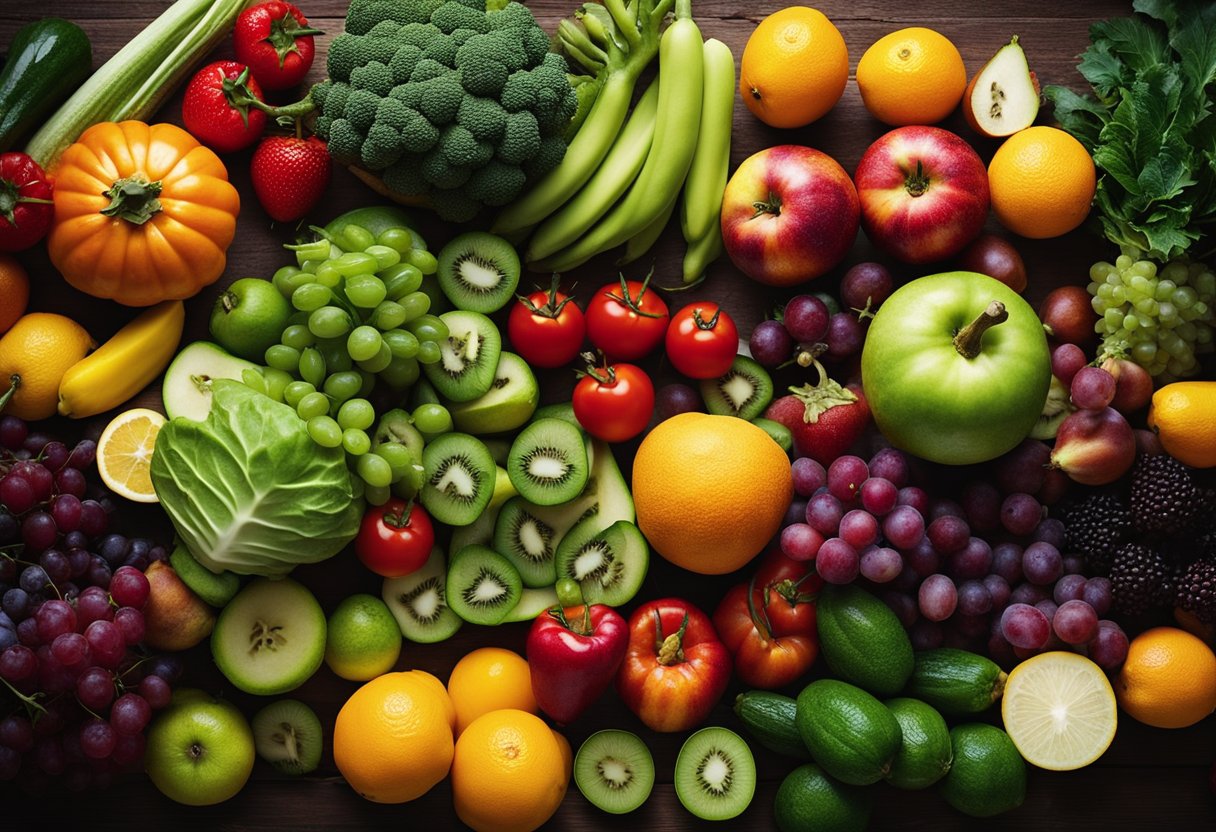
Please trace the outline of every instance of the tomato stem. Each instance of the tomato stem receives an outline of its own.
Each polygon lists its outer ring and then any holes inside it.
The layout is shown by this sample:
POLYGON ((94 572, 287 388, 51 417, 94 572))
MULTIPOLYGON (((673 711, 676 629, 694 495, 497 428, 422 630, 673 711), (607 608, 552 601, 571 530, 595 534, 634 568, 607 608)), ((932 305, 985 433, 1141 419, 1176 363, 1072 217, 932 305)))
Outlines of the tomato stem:
POLYGON ((753 625, 766 639, 771 640, 773 636, 771 622, 767 614, 768 593, 766 587, 764 603, 760 611, 755 605, 756 577, 754 574, 749 582, 747 594, 747 606, 753 625))
POLYGON ((557 273, 553 273, 547 294, 547 301, 539 307, 526 295, 516 295, 517 299, 533 314, 542 317, 554 319, 558 318, 565 307, 574 299, 569 295, 558 302, 557 295, 561 276, 557 273))
POLYGON ((685 656, 682 646, 682 640, 686 632, 690 617, 685 613, 680 627, 677 632, 665 637, 662 632, 662 619, 657 609, 654 614, 656 633, 656 649, 658 663, 664 666, 685 662, 685 656))
POLYGON ((394 529, 400 529, 408 526, 414 502, 410 500, 401 505, 400 509, 386 507, 382 516, 382 521, 385 526, 394 529))
POLYGON ((635 297, 631 296, 628 287, 628 282, 622 272, 619 276, 621 287, 621 292, 620 296, 608 292, 606 296, 624 305, 631 311, 643 317, 654 318, 662 318, 664 314, 644 311, 641 307, 643 297, 647 290, 654 272, 652 267, 642 282, 640 289, 635 297))
POLYGON ((953 340, 953 345, 960 355, 969 360, 978 356, 981 351, 981 344, 984 333, 991 327, 1005 322, 1008 318, 1008 311, 1002 302, 993 300, 977 318, 957 332, 953 340))
POLYGON ((721 312, 721 307, 717 308, 711 318, 707 322, 703 317, 701 313, 701 309, 698 307, 693 310, 693 319, 698 329, 705 331, 712 330, 716 325, 719 319, 721 312))

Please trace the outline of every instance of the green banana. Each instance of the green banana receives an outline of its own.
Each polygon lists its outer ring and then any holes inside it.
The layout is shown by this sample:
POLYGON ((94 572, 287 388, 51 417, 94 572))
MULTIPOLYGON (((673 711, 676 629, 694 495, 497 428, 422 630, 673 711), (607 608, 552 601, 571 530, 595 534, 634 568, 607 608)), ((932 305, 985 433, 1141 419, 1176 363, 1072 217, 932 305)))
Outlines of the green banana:
POLYGON ((708 234, 704 237, 689 244, 682 263, 682 273, 684 283, 689 285, 699 283, 704 277, 705 272, 709 265, 721 255, 724 249, 720 224, 716 223, 711 226, 708 234))
POLYGON ((616 265, 625 265, 638 259, 651 249, 666 227, 670 218, 675 211, 678 200, 673 197, 666 208, 650 223, 626 242, 624 253, 618 261, 616 265))
POLYGON ((700 127, 693 159, 685 182, 680 215, 682 232, 689 245, 706 237, 712 226, 719 225, 722 200, 728 176, 731 132, 736 89, 734 58, 729 46, 712 37, 704 43, 704 90, 700 127))

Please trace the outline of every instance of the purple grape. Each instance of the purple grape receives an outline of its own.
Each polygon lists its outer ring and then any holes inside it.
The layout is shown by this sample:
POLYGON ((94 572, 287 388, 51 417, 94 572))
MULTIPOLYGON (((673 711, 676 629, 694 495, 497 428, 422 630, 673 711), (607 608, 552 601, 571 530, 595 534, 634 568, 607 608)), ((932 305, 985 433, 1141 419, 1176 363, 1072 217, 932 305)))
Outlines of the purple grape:
POLYGON ((117 739, 117 735, 113 727, 106 721, 94 718, 86 721, 80 732, 80 741, 81 747, 85 754, 93 759, 104 759, 110 756, 114 750, 117 739))
POLYGON ((52 471, 40 463, 31 461, 18 463, 18 464, 25 467, 25 475, 33 490, 36 499, 39 503, 49 500, 52 495, 54 484, 54 475, 52 471))
POLYGON ((66 555, 56 549, 47 549, 40 554, 38 560, 39 564, 47 574, 49 579, 57 585, 66 583, 72 575, 72 566, 66 555))
POLYGON ((141 732, 150 720, 152 712, 150 704, 140 695, 130 692, 126 692, 115 701, 111 708, 110 721, 115 731, 121 734, 135 734, 141 732))
POLYGON ((20 714, 13 714, 0 721, 0 746, 5 746, 23 754, 32 749, 34 742, 34 733, 32 725, 28 718, 20 714))
POLYGON ((1063 574, 1082 574, 1085 570, 1085 561, 1082 556, 1075 554, 1072 554, 1063 556, 1063 574))
POLYGON ((89 567, 92 556, 85 548, 73 547, 68 549, 65 555, 69 564, 71 578, 79 578, 85 575, 89 567))
POLYGON ((1070 386, 1079 370, 1087 365, 1088 359, 1084 351, 1079 346, 1069 343, 1057 345, 1051 352, 1051 372, 1066 387, 1070 386))
POLYGON ((914 546, 904 551, 904 557, 907 564, 923 579, 940 570, 942 560, 940 556, 927 538, 924 538, 914 546))
POLYGON ((170 703, 172 690, 169 682, 157 675, 148 674, 140 681, 138 687, 138 692, 149 704, 155 711, 165 707, 170 703))
POLYGON ((181 658, 175 654, 165 654, 153 657, 146 665, 146 674, 159 676, 171 684, 180 678, 184 669, 184 664, 181 658))
POLYGON ((1051 586, 1063 575, 1063 567, 1062 558, 1058 549, 1050 544, 1043 542, 1035 542, 1026 547, 1023 554, 1022 563, 1022 569, 1026 579, 1032 583, 1042 586, 1051 586))
POLYGON ((907 456, 901 451, 895 448, 887 447, 879 450, 873 455, 868 465, 871 477, 885 479, 899 488, 906 486, 910 477, 910 468, 907 456))
POLYGON ((1058 604, 1062 604, 1070 600, 1076 600, 1082 598, 1087 581, 1084 575, 1078 574, 1065 574, 1056 581, 1053 593, 1053 600, 1058 604))
POLYGON ((966 521, 960 517, 952 514, 948 514, 934 519, 926 529, 926 534, 935 549, 942 554, 951 554, 962 549, 967 545, 970 538, 970 529, 966 521))
POLYGON ((96 664, 104 668, 112 669, 117 668, 126 651, 126 643, 123 633, 113 621, 97 620, 88 625, 84 630, 84 634, 89 643, 96 664))
POLYGON ((1006 607, 1001 616, 1000 625, 1003 636, 1013 647, 1034 650, 1040 649, 1047 644, 1051 630, 1049 621, 1042 611, 1033 606, 1023 603, 1014 603, 1006 607))
POLYGON ((820 547, 816 557, 816 570, 826 583, 841 585, 850 583, 858 577, 860 570, 860 561, 857 551, 845 541, 837 537, 826 539, 820 547))
POLYGON ((840 312, 831 316, 825 342, 829 345, 825 356, 834 360, 843 360, 859 353, 864 343, 866 329, 851 312, 840 312))
POLYGON ((997 544, 992 551, 993 557, 991 571, 1005 579, 1008 584, 1013 585, 1023 580, 1022 562, 1023 552, 1023 547, 1016 543, 1010 542, 1003 542, 997 544))
POLYGON ((918 594, 918 603, 921 614, 928 620, 938 622, 944 621, 954 613, 958 600, 958 594, 954 583, 948 576, 939 573, 930 576, 924 580, 920 586, 918 594))
POLYGON ((824 542, 824 537, 815 529, 806 523, 794 523, 782 529, 780 537, 780 546, 783 553, 791 559, 802 561, 809 561, 815 559, 824 542))
POLYGON ((888 583, 896 579, 902 573, 904 566, 903 559, 899 552, 891 548, 869 545, 860 554, 860 574, 867 579, 877 584, 888 583))
POLYGON ((749 351, 755 361, 765 368, 773 369, 790 359, 796 346, 794 338, 790 334, 785 325, 775 320, 765 320, 756 325, 749 338, 749 351))
POLYGON ((981 615, 990 611, 993 606, 993 599, 991 594, 984 583, 978 580, 967 580, 958 586, 958 610, 965 615, 972 616, 981 615))
POLYGON ((1032 533, 1031 540, 1035 542, 1044 542, 1049 543, 1059 549, 1063 549, 1065 542, 1065 528, 1063 522, 1057 518, 1048 517, 1042 520, 1032 533))
POLYGON ((1069 600, 1059 606, 1052 620, 1053 631, 1064 642, 1072 645, 1083 644, 1093 639, 1098 633, 1098 617, 1092 606, 1081 600, 1069 600))
POLYGON ((101 503, 95 500, 86 499, 82 501, 82 510, 79 529, 91 538, 95 538, 105 533, 109 525, 109 518, 101 503))
POLYGON ((957 578, 964 579, 978 579, 988 574, 991 570, 993 559, 992 550, 986 541, 977 537, 970 537, 964 548, 950 556, 948 571, 957 578))
POLYGON ((1011 589, 1009 584, 1002 576, 995 574, 991 574, 982 578, 982 582, 988 591, 992 601, 992 610, 1003 610, 1009 600, 1011 593, 1011 589))
POLYGON ((53 546, 58 539, 59 531, 52 516, 44 511, 35 511, 26 515, 22 522, 21 534, 28 553, 40 553, 53 546))
POLYGON ((138 644, 143 638, 145 631, 145 624, 144 617, 141 611, 133 607, 121 607, 115 611, 113 622, 122 633, 126 645, 131 646, 138 644))
POLYGON ((832 461, 827 470, 827 483, 830 493, 843 503, 848 503, 854 500, 862 484, 869 476, 868 468, 864 460, 854 455, 845 454, 832 461))
POLYGON ((1049 622, 1052 620, 1058 607, 1054 600, 1047 598, 1032 605, 1041 612, 1042 612, 1049 622))
POLYGON ((862 509, 855 509, 844 514, 839 523, 839 536, 851 546, 859 551, 877 541, 879 532, 879 523, 874 516, 862 509))
POLYGON ((903 550, 909 549, 917 544, 923 538, 925 529, 923 517, 919 511, 911 506, 901 505, 892 510, 883 520, 883 533, 888 541, 893 545, 903 550))
POLYGON ((862 262, 851 267, 842 278, 840 288, 841 301, 846 307, 859 312, 875 312, 894 290, 894 280, 889 270, 878 262, 862 262))
POLYGON ((783 319, 784 327, 792 339, 807 346, 824 340, 828 333, 831 314, 826 304, 820 299, 812 295, 797 295, 789 300, 784 308, 783 319))
POLYGON ((1024 582, 1017 585, 1011 592, 1009 600, 1010 604, 1022 604, 1033 605, 1050 598, 1050 593, 1046 587, 1036 585, 1028 582, 1024 582))
POLYGON ((827 484, 827 472, 819 462, 810 457, 799 457, 792 462, 791 470, 795 492, 800 496, 809 498, 820 488, 827 484))
POLYGON ((928 511, 930 503, 930 499, 926 491, 916 486, 905 486, 900 488, 897 501, 897 506, 909 506, 915 509, 923 515, 928 511))
POLYGON ((1078 370, 1070 384, 1070 397, 1073 404, 1083 410, 1101 410, 1107 407, 1113 399, 1116 391, 1116 381, 1113 375, 1100 367, 1085 366, 1078 370))
POLYGON ((896 615, 902 626, 906 629, 912 626, 919 617, 919 613, 916 600, 905 593, 894 590, 890 590, 882 594, 882 600, 896 615))
POLYGON ((70 452, 64 443, 56 440, 48 442, 41 451, 42 463, 52 473, 57 471, 64 467, 68 460, 70 452))
POLYGON ((0 419, 0 445, 11 451, 22 447, 29 433, 26 423, 17 417, 10 415, 2 415, 0 419))
POLYGON ((1029 536, 1039 524, 1042 518, 1042 506, 1034 497, 1027 493, 1012 493, 1001 503, 1000 516, 1002 526, 1011 534, 1018 536, 1029 536))
POLYGON ((1099 620, 1096 635, 1087 645, 1088 657, 1105 670, 1110 671, 1115 670, 1122 666, 1127 656, 1129 644, 1127 636, 1118 623, 1108 620, 1099 620))
POLYGON ((656 403, 655 408, 660 422, 682 413, 693 412, 704 412, 705 408, 701 397, 697 391, 687 384, 676 382, 663 385, 656 393, 656 403))
POLYGON ((860 490, 860 499, 862 507, 876 517, 883 517, 896 507, 898 500, 898 489, 893 482, 887 479, 874 476, 872 471, 870 476, 862 484, 860 490))
POLYGON ((21 587, 10 587, 0 598, 0 609, 13 621, 18 623, 29 615, 32 606, 30 600, 31 594, 21 587))
POLYGON ((14 469, 0 479, 0 503, 3 503, 12 514, 20 515, 32 508, 37 502, 33 487, 29 480, 14 469))
POLYGON ((80 499, 71 494, 59 494, 53 500, 51 507, 51 514, 60 532, 66 534, 78 530, 82 512, 80 499))
POLYGON ((96 620, 109 620, 114 613, 106 590, 95 586, 91 586, 82 591, 77 600, 76 608, 78 620, 78 626, 84 627, 96 620))
POLYGON ((89 439, 85 439, 78 442, 73 448, 67 462, 70 467, 80 470, 90 467, 95 461, 97 445, 95 441, 89 439))
POLYGON ((821 534, 825 536, 836 534, 843 514, 843 509, 839 500, 829 492, 821 492, 811 497, 808 502, 806 516, 808 524, 821 534))
POLYGON ((1001 495, 995 486, 985 481, 973 481, 965 486, 961 496, 961 503, 966 514, 966 518, 972 529, 981 532, 994 531, 1000 524, 1001 495))
POLYGON ((1113 600, 1111 583, 1109 579, 1104 577, 1092 577, 1087 580, 1083 588, 1081 599, 1090 605, 1099 616, 1105 615, 1110 609, 1113 600))
POLYGON ((1014 448, 996 460, 993 465, 996 485, 1006 496, 1017 493, 1036 495, 1042 486, 1052 450, 1043 442, 1032 438, 1027 438, 1014 448))
POLYGON ((801 523, 805 522, 807 501, 795 498, 787 508, 785 515, 782 521, 782 529, 796 523, 801 523))
POLYGON ((78 498, 82 498, 86 492, 87 482, 84 474, 76 468, 69 467, 61 470, 55 476, 56 488, 60 494, 70 494, 78 498))

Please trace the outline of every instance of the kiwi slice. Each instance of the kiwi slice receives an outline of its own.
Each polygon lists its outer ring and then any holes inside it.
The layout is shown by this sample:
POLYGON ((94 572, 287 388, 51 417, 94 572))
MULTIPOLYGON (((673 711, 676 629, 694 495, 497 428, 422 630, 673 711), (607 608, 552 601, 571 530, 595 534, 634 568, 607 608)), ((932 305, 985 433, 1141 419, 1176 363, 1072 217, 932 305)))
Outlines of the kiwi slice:
POLYGON ((1044 403, 1043 408, 1035 424, 1031 429, 1029 434, 1031 438, 1049 441, 1055 438, 1059 428, 1063 421, 1077 409, 1072 405, 1069 391, 1056 376, 1052 374, 1047 396, 1044 403))
POLYGON ((700 391, 710 414, 733 416, 748 420, 760 416, 773 398, 773 383, 770 375, 760 364, 746 356, 737 354, 729 370, 720 377, 701 380, 700 391))
POLYGON ((518 493, 533 504, 551 506, 566 502, 576 497, 583 491, 588 479, 588 461, 583 435, 578 429, 559 419, 542 419, 527 426, 515 439, 508 458, 507 472, 518 493))
POLYGON ((440 436, 425 446, 422 457, 425 478, 420 495, 421 502, 433 518, 452 526, 460 526, 472 524, 489 504, 495 488, 496 468, 488 449, 477 438, 461 433, 449 433, 440 436))
POLYGON ((519 573, 507 558, 486 547, 474 544, 458 551, 451 560, 448 571, 446 591, 447 603, 461 618, 470 623, 493 626, 503 621, 520 600, 522 592, 522 583, 519 573))
POLYGON ((442 291, 457 309, 489 314, 500 309, 513 298, 519 281, 521 266, 518 255, 513 246, 502 238, 487 232, 473 231, 458 235, 445 245, 439 252, 437 277, 442 291))
POLYGON ((702 820, 721 821, 736 817, 747 808, 753 797, 757 778, 754 758, 748 745, 738 734, 724 727, 707 727, 692 734, 683 744, 677 758, 674 774, 674 785, 678 799, 689 812, 702 820))
POLYGON ((525 586, 538 587, 555 584, 556 578, 554 558, 559 541, 594 505, 594 496, 584 495, 569 503, 554 507, 537 506, 520 497, 512 497, 500 509, 494 529, 492 548, 507 557, 519 571, 525 586))
POLYGON ((543 418, 555 418, 560 419, 569 423, 573 426, 583 430, 582 425, 578 421, 574 414, 573 407, 571 402, 560 402, 539 407, 532 416, 532 421, 537 421, 543 418))
POLYGON ((526 621, 532 621, 540 614, 558 605, 558 598, 554 587, 550 585, 545 587, 523 589, 518 603, 508 614, 503 623, 514 623, 526 621))
POLYGON ((449 638, 459 630, 463 621, 447 604, 446 593, 447 567, 443 550, 435 545, 424 565, 414 572, 404 576, 384 579, 381 596, 396 619, 403 636, 408 640, 419 643, 435 643, 449 638))
POLYGON ((219 613, 211 638, 211 651, 216 664, 224 675, 240 690, 257 695, 277 695, 300 687, 320 666, 324 656, 327 628, 325 614, 313 594, 305 586, 290 578, 277 579, 257 578, 240 590, 219 613))
POLYGON ((299 775, 311 772, 318 767, 322 754, 322 726, 314 711, 303 702, 293 699, 280 699, 264 707, 253 716, 251 723, 257 754, 281 772, 291 775, 299 775))
POLYGON ((494 506, 492 501, 473 523, 465 526, 460 526, 453 529, 449 547, 451 551, 458 551, 468 545, 477 544, 493 548, 493 542, 496 522, 501 510, 502 506, 494 506))
POLYGON ((169 557, 169 563, 183 583, 206 603, 213 607, 220 608, 227 604, 236 594, 240 587, 240 577, 229 571, 215 573, 197 561, 183 545, 177 544, 169 557))
POLYGON ((620 520, 601 530, 598 516, 593 516, 580 521, 563 538, 555 555, 555 565, 558 578, 568 577, 578 581, 587 604, 602 603, 613 607, 624 605, 634 597, 643 582, 649 563, 649 548, 644 537, 633 523, 620 520))
POLYGON ((528 363, 515 353, 504 351, 500 356, 492 387, 487 393, 469 402, 455 403, 448 407, 457 430, 474 434, 489 434, 513 431, 528 421, 535 411, 539 397, 539 387, 535 376, 528 363))
POLYGON ((574 759, 573 776, 578 789, 591 804, 610 814, 623 814, 639 808, 650 796, 656 778, 653 758, 648 748, 637 735, 623 730, 609 729, 595 732, 581 745, 574 759))
POLYGON ((493 385, 502 348, 501 334, 493 322, 483 314, 469 311, 451 311, 439 316, 448 328, 450 335, 440 343, 440 361, 423 365, 424 373, 439 394, 452 402, 468 402, 485 395, 493 385))

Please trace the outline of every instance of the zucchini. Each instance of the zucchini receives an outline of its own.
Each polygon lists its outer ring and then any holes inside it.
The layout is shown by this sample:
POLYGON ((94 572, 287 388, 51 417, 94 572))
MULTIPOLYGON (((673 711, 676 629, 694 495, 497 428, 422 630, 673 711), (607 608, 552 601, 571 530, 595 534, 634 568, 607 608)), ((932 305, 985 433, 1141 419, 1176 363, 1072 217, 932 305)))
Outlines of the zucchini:
POLYGON ((77 25, 61 18, 45 18, 26 25, 18 31, 9 45, 7 59, 0 73, 0 153, 14 148, 35 128, 42 119, 62 103, 90 73, 92 64, 92 48, 86 33, 77 25))
POLYGON ((1007 675, 997 664, 983 656, 956 648, 937 648, 916 653, 913 671, 903 694, 920 699, 948 715, 964 715, 982 712, 1002 697, 1007 675))
POLYGON ((796 722, 796 701, 791 697, 767 691, 753 690, 738 695, 733 709, 743 723, 749 734, 766 749, 798 760, 811 760, 810 755, 800 735, 796 722))

